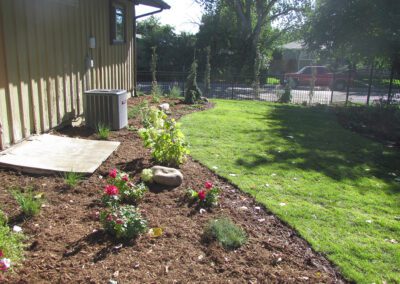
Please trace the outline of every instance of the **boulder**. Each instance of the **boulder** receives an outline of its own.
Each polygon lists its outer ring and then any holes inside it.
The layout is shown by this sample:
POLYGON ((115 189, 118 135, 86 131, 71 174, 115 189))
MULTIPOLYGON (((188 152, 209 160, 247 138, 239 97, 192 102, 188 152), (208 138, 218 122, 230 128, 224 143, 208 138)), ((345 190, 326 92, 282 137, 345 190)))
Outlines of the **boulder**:
POLYGON ((177 169, 160 166, 155 166, 151 168, 153 172, 153 181, 159 184, 170 186, 180 186, 183 181, 183 177, 182 173, 178 170, 177 169))
POLYGON ((170 105, 168 103, 164 103, 159 105, 160 110, 164 111, 168 111, 170 109, 170 105))

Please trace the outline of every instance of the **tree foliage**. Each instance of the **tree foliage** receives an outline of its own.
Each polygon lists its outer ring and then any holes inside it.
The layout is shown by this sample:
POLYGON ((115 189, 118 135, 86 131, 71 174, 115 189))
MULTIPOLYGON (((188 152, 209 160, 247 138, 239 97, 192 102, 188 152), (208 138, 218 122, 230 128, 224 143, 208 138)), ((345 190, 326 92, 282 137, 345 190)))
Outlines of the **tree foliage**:
POLYGON ((400 1, 396 0, 386 0, 382 1, 368 0, 319 0, 316 4, 315 10, 311 13, 306 26, 305 39, 310 48, 317 50, 324 50, 341 55, 348 54, 353 60, 365 60, 398 61, 400 49, 400 7, 400 1))
MULTIPOLYGON (((208 12, 203 16, 202 23, 198 37, 199 44, 211 45, 211 49, 215 52, 213 58, 222 57, 217 60, 226 62, 230 59, 231 63, 226 65, 228 70, 223 70, 229 72, 229 68, 234 72, 238 71, 243 75, 249 75, 254 76, 254 65, 257 52, 257 47, 260 43, 261 48, 261 52, 266 58, 271 53, 274 45, 277 41, 284 33, 297 29, 304 21, 303 15, 310 5, 310 0, 196 0, 205 7, 208 12)), ((213 64, 217 69, 222 69, 223 64, 213 64)))

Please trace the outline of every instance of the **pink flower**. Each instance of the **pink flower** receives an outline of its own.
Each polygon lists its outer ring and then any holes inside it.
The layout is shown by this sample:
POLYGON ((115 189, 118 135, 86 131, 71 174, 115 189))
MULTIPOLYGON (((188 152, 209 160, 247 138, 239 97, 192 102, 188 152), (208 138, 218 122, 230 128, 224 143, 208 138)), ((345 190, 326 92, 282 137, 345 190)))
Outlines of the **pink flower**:
POLYGON ((198 196, 201 201, 205 200, 206 196, 206 192, 203 190, 199 192, 198 191, 198 196))
POLYGON ((11 265, 11 263, 10 259, 4 258, 0 260, 0 271, 5 271, 9 269, 11 265))
POLYGON ((123 220, 119 219, 117 219, 116 222, 118 224, 123 224, 124 223, 123 220))
POLYGON ((105 188, 105 193, 108 195, 113 196, 118 195, 119 192, 117 187, 113 185, 107 185, 105 188))
POLYGON ((94 211, 93 218, 95 219, 99 219, 100 215, 100 214, 97 210, 95 213, 94 211))
POLYGON ((128 182, 129 180, 129 179, 128 175, 124 175, 122 178, 123 181, 128 182))
POLYGON ((210 181, 206 181, 208 182, 205 182, 205 187, 206 189, 210 189, 214 186, 213 185, 210 181))
POLYGON ((109 177, 114 178, 116 178, 117 174, 117 169, 113 168, 115 169, 110 170, 109 175, 109 177))

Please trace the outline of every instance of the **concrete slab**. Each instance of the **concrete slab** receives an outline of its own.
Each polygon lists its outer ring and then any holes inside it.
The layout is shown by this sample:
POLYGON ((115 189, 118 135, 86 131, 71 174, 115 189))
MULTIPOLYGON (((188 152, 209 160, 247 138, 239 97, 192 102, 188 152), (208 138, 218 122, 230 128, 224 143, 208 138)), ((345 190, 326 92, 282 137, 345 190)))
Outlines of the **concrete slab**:
POLYGON ((0 153, 0 166, 17 169, 27 172, 34 173, 69 172, 71 171, 84 174, 91 174, 117 149, 120 144, 119 142, 89 140, 57 136, 48 134, 33 136, 26 140, 0 153))

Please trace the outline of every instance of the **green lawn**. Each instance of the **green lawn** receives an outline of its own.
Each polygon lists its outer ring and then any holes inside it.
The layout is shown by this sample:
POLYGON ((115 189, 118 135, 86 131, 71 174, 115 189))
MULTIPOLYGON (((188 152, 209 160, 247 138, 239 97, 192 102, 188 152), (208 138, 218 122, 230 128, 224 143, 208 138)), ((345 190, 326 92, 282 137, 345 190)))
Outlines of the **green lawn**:
POLYGON ((276 214, 295 228, 316 250, 324 253, 340 267, 344 276, 360 283, 400 283, 400 183, 395 181, 395 177, 400 177, 400 152, 391 149, 343 129, 337 122, 333 113, 324 108, 312 108, 247 101, 230 101, 216 100, 216 107, 210 110, 191 114, 182 119, 183 129, 189 141, 192 156, 220 175, 225 177, 253 196, 276 214))

